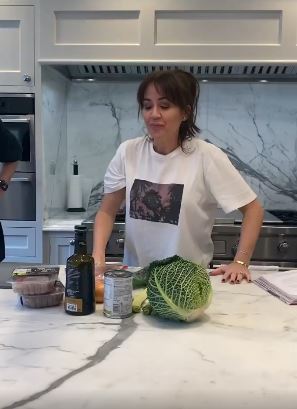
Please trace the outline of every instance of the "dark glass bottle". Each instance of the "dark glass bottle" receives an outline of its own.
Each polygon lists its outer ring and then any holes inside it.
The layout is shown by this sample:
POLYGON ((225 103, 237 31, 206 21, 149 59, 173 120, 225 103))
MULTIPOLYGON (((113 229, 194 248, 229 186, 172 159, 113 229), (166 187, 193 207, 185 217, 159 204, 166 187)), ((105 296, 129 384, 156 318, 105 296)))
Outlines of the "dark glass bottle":
POLYGON ((93 313, 96 307, 95 298, 95 285, 94 260, 91 255, 87 254, 86 237, 87 230, 85 226, 75 226, 75 245, 74 254, 67 259, 66 270, 65 302, 64 304, 66 313, 73 315, 85 315, 93 313))

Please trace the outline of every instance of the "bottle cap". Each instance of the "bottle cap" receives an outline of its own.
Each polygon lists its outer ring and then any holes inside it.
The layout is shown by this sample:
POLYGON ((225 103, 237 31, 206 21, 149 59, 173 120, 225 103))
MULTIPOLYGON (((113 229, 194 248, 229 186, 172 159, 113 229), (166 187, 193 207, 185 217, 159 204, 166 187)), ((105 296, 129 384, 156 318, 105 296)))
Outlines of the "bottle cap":
POLYGON ((78 231, 83 232, 87 231, 87 227, 85 226, 79 225, 75 225, 74 228, 74 230, 78 231))

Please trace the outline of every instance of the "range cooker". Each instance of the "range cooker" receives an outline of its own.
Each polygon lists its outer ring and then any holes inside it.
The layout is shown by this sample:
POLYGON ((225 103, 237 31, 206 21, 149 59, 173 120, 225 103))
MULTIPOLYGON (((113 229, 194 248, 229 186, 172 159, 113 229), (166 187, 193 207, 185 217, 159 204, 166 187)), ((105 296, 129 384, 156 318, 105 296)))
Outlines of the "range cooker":
MULTIPOLYGON (((297 211, 273 210, 265 210, 263 224, 261 230, 251 262, 251 264, 258 265, 277 265, 284 268, 290 268, 297 267, 297 211)), ((214 255, 211 265, 216 265, 230 262, 234 257, 237 247, 239 239, 242 220, 242 214, 237 210, 226 215, 221 209, 218 209, 212 233, 212 238, 214 245, 214 255)), ((125 217, 123 213, 119 213, 116 218, 111 236, 106 249, 106 261, 122 261, 123 257, 125 234, 125 217)), ((88 251, 92 252, 94 217, 85 220, 82 224, 88 227, 87 241, 88 251)))

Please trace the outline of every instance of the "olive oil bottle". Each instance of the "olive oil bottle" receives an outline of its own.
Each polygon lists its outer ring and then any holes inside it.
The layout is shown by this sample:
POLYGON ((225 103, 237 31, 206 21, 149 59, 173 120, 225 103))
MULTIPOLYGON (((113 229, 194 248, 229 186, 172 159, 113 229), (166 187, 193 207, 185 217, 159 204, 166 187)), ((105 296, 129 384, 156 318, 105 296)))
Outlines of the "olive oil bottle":
POLYGON ((93 313, 96 307, 95 300, 95 283, 94 260, 91 255, 87 254, 86 237, 87 230, 85 226, 79 226, 74 226, 75 234, 75 245, 74 254, 67 259, 66 268, 65 303, 64 301, 65 312, 72 315, 85 315, 93 313))

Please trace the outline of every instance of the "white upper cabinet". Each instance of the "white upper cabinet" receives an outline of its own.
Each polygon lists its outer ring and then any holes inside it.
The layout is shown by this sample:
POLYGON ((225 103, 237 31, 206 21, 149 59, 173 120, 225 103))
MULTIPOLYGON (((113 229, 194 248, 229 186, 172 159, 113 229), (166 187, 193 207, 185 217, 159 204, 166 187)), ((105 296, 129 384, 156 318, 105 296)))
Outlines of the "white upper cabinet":
POLYGON ((113 62, 151 62, 155 61, 170 62, 246 62, 265 61, 292 62, 297 61, 297 1, 293 0, 276 1, 272 0, 156 0, 132 0, 125 2, 118 0, 103 1, 99 0, 54 0, 50 1, 40 0, 41 22, 40 62, 70 62, 90 61, 113 62))
POLYGON ((34 82, 34 6, 12 6, 0 5, 0 86, 32 86, 34 82))

